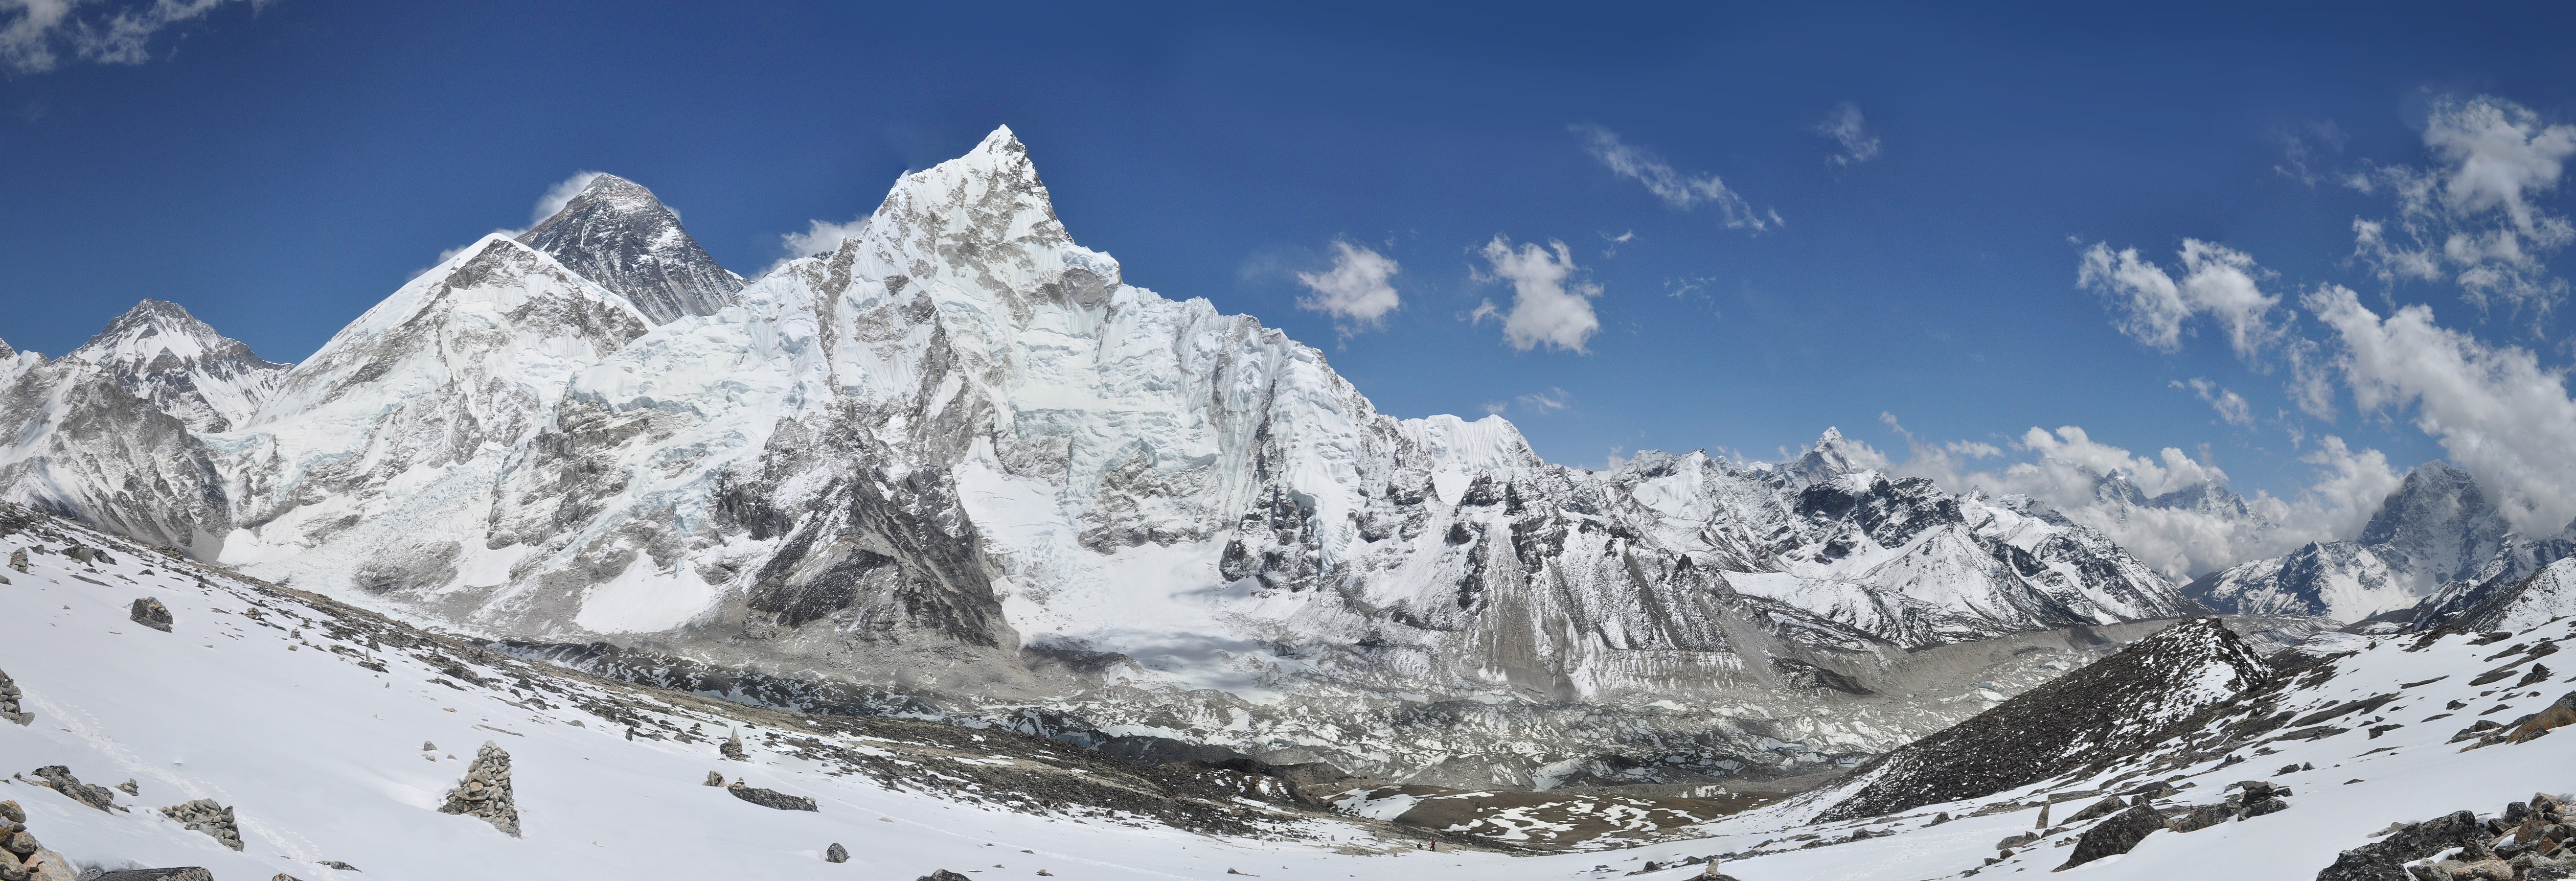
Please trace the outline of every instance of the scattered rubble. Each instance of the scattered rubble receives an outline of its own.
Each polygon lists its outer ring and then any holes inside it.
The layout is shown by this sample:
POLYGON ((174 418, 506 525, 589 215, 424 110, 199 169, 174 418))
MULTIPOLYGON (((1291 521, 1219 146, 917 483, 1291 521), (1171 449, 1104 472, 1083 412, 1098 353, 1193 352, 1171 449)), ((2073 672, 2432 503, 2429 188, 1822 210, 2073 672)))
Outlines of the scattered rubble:
POLYGON ((458 786, 447 793, 439 812, 482 818, 513 838, 520 836, 520 817, 515 805, 511 779, 509 754, 488 740, 482 747, 458 786))
POLYGON ((161 813, 183 824, 188 830, 204 833, 235 851, 244 850, 233 809, 208 799, 198 799, 161 809, 161 813))

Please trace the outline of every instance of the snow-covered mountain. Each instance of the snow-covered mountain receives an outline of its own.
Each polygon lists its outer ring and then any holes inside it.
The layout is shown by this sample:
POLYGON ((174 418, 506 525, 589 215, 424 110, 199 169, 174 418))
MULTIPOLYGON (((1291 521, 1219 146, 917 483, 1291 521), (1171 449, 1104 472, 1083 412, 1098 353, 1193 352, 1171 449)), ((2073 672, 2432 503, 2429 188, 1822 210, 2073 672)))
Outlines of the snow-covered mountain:
POLYGON ((2477 586, 2499 587, 2519 580, 2567 553, 2568 536, 2535 540, 2514 533, 2470 473, 2437 460, 2415 467, 2386 499, 2356 540, 2311 543, 2283 556, 2252 561, 2206 575, 2183 588, 2191 598, 2220 611, 2321 616, 2347 622, 2426 607, 2440 607, 2477 586))
POLYGON ((517 237, 519 242, 553 256, 586 278, 625 298, 655 324, 667 323, 685 315, 710 315, 732 302, 744 279, 721 266, 682 227, 679 216, 643 187, 614 175, 598 174, 566 206, 517 237))
MULTIPOLYGON (((12 483, 17 498, 196 553, 280 583, 479 633, 560 644, 600 639, 730 667, 782 670, 1079 717, 1083 728, 1330 756, 1392 775, 1460 758, 1459 779, 1528 784, 1632 770, 1647 745, 1705 736, 1685 757, 1704 776, 1789 754, 1813 766, 1898 744, 2036 681, 2034 661, 1979 660, 1926 694, 1914 650, 1949 643, 2172 616, 2192 610, 2171 583, 2101 534, 2026 498, 1957 494, 1862 467, 1835 431, 1788 464, 1652 453, 1600 473, 1544 463, 1506 420, 1383 416, 1315 350, 1253 320, 1124 284, 1118 262, 1072 242, 1021 144, 1004 128, 961 158, 903 177, 857 235, 735 289, 644 189, 606 175, 524 237, 489 236, 408 283, 262 391, 248 417, 200 427, 158 408, 125 406, 118 417, 161 426, 106 439, 64 434, 13 459, 43 479, 12 483), (1602 725, 1598 707, 1689 706, 1651 726, 1602 725), (154 492, 117 494, 145 469, 184 473, 154 492), (1454 714, 1487 717, 1485 733, 1426 724, 1454 714), (1360 755, 1352 731, 1385 733, 1360 755)), ((63 415, 61 380, 19 380, 10 412, 30 438, 63 415)))
POLYGON ((0 465, 0 501, 25 503, 70 514, 152 544, 182 547, 210 557, 219 551, 233 515, 216 462, 202 436, 246 421, 288 370, 255 356, 242 342, 223 337, 175 304, 146 299, 72 354, 56 359, 0 347, 0 465))

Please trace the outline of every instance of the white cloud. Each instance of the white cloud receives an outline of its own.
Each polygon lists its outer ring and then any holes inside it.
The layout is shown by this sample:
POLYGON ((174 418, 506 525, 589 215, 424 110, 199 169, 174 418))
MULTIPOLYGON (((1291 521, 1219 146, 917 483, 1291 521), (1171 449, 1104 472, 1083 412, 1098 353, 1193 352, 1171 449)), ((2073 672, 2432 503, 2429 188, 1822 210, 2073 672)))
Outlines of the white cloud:
POLYGON ((2556 535, 2576 518, 2576 400, 2569 399, 2564 369, 2542 367, 2533 352, 2516 346, 2491 346, 2468 334, 2438 326, 2429 307, 2408 305, 2383 318, 2362 305, 2353 290, 2326 284, 2304 298, 2304 305, 2332 332, 2339 347, 2336 363, 2363 412, 2413 409, 2415 426, 2442 444, 2450 461, 2475 475, 2482 488, 2498 495, 2501 509, 2517 529, 2532 535, 2556 535))
POLYGON ((2271 276, 2243 252, 2195 239, 2186 239, 2180 252, 2184 275, 2178 280, 2131 248, 2114 252, 2104 243, 2096 243, 2085 250, 2079 269, 2079 285, 2100 294, 2113 307, 2115 328, 2153 348, 2168 352, 2178 351, 2186 323, 2196 315, 2209 314, 2226 330, 2237 353, 2250 362, 2285 331, 2270 318, 2281 297, 2262 293, 2260 279, 2271 276))
POLYGON ((2566 281, 2546 271, 2545 260, 2576 239, 2576 224, 2535 204, 2535 197, 2557 189, 2568 157, 2576 154, 2576 125, 2545 123, 2536 112, 2509 100, 2483 95, 2463 99, 2446 96, 2435 101, 2422 134, 2432 167, 2378 166, 2346 178, 2347 185, 2368 194, 2386 193, 2397 202, 2394 221, 2355 219, 2355 252, 2383 282, 2449 278, 2482 310, 2498 305, 2544 317, 2566 293, 2566 281))
POLYGON ((1650 150, 1625 144, 1616 133, 1597 125, 1577 125, 1570 128, 1584 138, 1588 151, 1616 174, 1642 183, 1649 191, 1676 209, 1690 210, 1701 204, 1715 205, 1725 226, 1759 231, 1784 223, 1775 211, 1757 211, 1715 175, 1690 176, 1679 172, 1650 150))
POLYGON ((1881 150, 1881 140, 1867 130, 1862 113, 1854 102, 1844 101, 1816 127, 1817 133, 1836 141, 1842 151, 1828 156, 1828 161, 1836 165, 1847 166, 1871 161, 1881 150))
POLYGON ((1506 237, 1499 235, 1481 248, 1480 254, 1490 265, 1490 274, 1478 273, 1479 280, 1509 282, 1514 288, 1513 302, 1507 313, 1487 299, 1470 316, 1477 323, 1489 317, 1501 317, 1505 340, 1517 350, 1526 351, 1543 345, 1588 354, 1585 343, 1601 326, 1589 300, 1603 293, 1601 286, 1584 279, 1564 242, 1551 240, 1546 248, 1532 242, 1515 249, 1506 237))
POLYGON ((550 187, 533 206, 530 221, 531 227, 558 213, 603 173, 590 170, 579 170, 567 178, 550 187))
POLYGON ((1400 307, 1400 296, 1389 280, 1401 270, 1397 261, 1344 240, 1333 242, 1336 252, 1331 269, 1323 273, 1298 272, 1295 277, 1314 294, 1298 300, 1300 308, 1327 313, 1346 333, 1353 329, 1380 326, 1386 314, 1400 307))
POLYGON ((2311 167, 2318 145, 2340 154, 2350 137, 2333 122, 2329 120, 2301 126, 2298 130, 2286 129, 2276 132, 2283 145, 2283 162, 2274 166, 2275 172, 2311 188, 2326 179, 2326 174, 2311 167))
MULTIPOLYGON (((233 0, 153 0, 147 3, 114 4, 94 15, 77 15, 81 7, 100 5, 94 0, 0 0, 0 64, 17 73, 38 73, 57 68, 65 58, 111 64, 141 64, 151 59, 150 40, 163 31, 202 17, 233 0)), ((251 0, 253 7, 263 5, 267 0, 251 0)))
POLYGON ((1556 412, 1566 409, 1570 406, 1570 394, 1561 388, 1553 387, 1545 391, 1516 396, 1515 400, 1525 410, 1543 414, 1556 412))
POLYGON ((2241 426, 2253 426, 2254 419, 2249 402, 2238 394, 2203 378, 2195 378, 2185 381, 2173 381, 2171 387, 2189 390, 2212 407, 2225 422, 2241 426))

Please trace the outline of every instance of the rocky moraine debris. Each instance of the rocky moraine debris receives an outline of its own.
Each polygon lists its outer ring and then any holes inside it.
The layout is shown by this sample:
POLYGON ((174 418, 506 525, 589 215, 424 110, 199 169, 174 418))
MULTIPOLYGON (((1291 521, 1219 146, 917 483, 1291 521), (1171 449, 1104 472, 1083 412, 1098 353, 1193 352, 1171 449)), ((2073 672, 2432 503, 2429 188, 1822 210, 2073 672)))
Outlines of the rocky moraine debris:
POLYGON ((2541 793, 2528 802, 2511 802, 2498 816, 2481 821, 2472 811, 2463 810, 2417 823, 2396 825, 2376 835, 2377 841, 2342 852, 2336 861, 2315 876, 2318 881, 2551 881, 2576 877, 2576 848, 2566 844, 2576 828, 2569 826, 2564 797, 2541 793))

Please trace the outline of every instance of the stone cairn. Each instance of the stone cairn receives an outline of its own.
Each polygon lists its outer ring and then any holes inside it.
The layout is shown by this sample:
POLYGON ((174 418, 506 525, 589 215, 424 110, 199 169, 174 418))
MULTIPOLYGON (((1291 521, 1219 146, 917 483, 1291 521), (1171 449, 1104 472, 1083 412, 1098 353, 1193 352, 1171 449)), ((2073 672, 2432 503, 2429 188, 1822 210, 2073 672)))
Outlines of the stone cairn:
POLYGON ((244 847, 238 828, 233 809, 208 799, 200 799, 161 809, 163 814, 180 823, 189 830, 203 833, 214 838, 230 849, 241 851, 244 847))
POLYGON ((719 748, 722 759, 738 761, 748 761, 747 753, 743 745, 738 729, 731 732, 728 739, 719 748))
POLYGON ((141 625, 165 632, 172 632, 173 617, 167 607, 155 598, 137 598, 131 606, 130 619, 141 625))
POLYGON ((22 547, 14 550, 9 558, 8 566, 23 575, 30 570, 29 554, 27 549, 22 547))
POLYGON ((24 726, 30 724, 32 715, 24 711, 22 705, 23 692, 4 671, 0 671, 0 720, 4 720, 24 726))
POLYGON ((447 793, 444 804, 438 809, 443 813, 478 817, 489 822, 501 831, 513 837, 520 837, 520 825, 511 782, 509 754, 488 740, 481 748, 458 786, 447 793))

